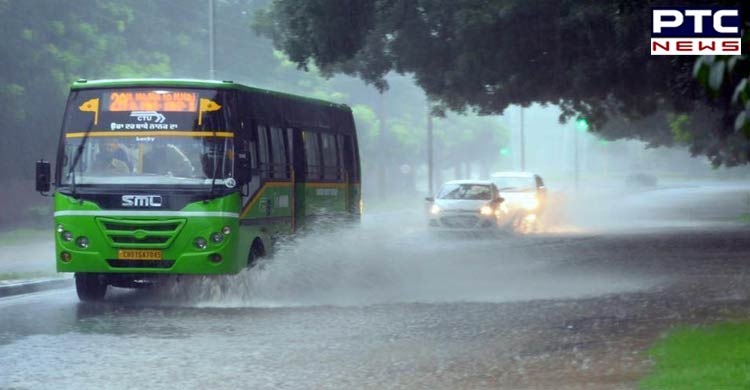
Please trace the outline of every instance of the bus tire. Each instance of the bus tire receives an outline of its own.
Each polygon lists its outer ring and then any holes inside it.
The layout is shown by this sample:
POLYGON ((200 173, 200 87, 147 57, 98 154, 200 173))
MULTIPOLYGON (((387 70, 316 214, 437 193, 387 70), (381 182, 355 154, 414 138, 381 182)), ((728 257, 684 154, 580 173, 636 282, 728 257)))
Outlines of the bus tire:
POLYGON ((265 249, 260 239, 256 238, 253 242, 248 255, 247 266, 249 268, 254 268, 258 263, 260 259, 266 255, 265 249))
POLYGON ((103 275, 95 273, 75 273, 75 279, 76 291, 80 300, 85 302, 98 301, 103 299, 106 294, 108 285, 103 275))

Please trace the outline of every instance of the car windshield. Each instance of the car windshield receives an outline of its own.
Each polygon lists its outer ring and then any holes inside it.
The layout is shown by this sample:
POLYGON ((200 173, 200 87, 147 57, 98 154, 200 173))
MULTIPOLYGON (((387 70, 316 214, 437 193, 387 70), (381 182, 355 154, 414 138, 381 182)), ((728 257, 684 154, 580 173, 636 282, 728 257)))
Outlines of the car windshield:
POLYGON ((233 176, 233 132, 228 120, 228 103, 227 92, 218 90, 156 87, 122 88, 109 88, 73 91, 69 101, 64 123, 63 148, 59 163, 60 171, 60 185, 134 184, 197 185, 224 184, 224 180, 233 176))
POLYGON ((529 191, 535 189, 535 181, 533 177, 502 176, 492 177, 492 182, 497 186, 500 191, 529 191))
POLYGON ((492 191, 490 185, 478 184, 445 184, 438 195, 438 199, 470 200, 488 200, 492 199, 492 191))

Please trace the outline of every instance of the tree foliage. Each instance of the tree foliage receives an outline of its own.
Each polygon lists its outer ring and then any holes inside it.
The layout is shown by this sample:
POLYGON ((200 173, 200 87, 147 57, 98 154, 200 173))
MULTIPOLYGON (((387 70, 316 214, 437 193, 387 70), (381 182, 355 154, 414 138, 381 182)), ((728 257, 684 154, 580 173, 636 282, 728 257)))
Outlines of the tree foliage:
MULTIPOLYGON (((388 88, 384 78, 388 72, 413 73, 417 82, 440 107, 458 111, 472 109, 484 114, 500 113, 511 104, 526 106, 534 102, 559 105, 563 111, 561 121, 581 115, 606 139, 637 138, 654 145, 688 144, 693 153, 707 154, 715 165, 748 163, 740 151, 744 141, 730 133, 712 108, 723 108, 718 102, 709 100, 693 77, 693 57, 650 56, 651 7, 680 5, 672 1, 621 0, 604 2, 585 2, 574 0, 490 0, 364 0, 360 1, 320 0, 301 2, 290 0, 274 0, 271 6, 256 16, 255 29, 271 38, 302 70, 314 65, 325 74, 343 73, 357 76, 380 88, 388 88), (691 120, 681 134, 674 140, 669 119, 690 112, 691 120)), ((700 0, 692 2, 691 6, 714 6, 735 5, 740 2, 700 0)), ((717 69, 709 79, 714 86, 719 81, 717 69)), ((748 4, 739 4, 747 15, 748 4)))

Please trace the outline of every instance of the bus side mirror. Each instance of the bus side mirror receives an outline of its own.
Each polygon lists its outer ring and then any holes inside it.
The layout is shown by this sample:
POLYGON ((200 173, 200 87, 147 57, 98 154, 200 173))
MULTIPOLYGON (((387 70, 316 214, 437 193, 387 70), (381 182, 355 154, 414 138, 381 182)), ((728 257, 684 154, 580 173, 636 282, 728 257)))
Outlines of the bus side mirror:
POLYGON ((248 153, 237 153, 237 164, 236 169, 235 176, 240 184, 243 185, 250 181, 252 177, 251 169, 251 165, 248 153))
POLYGON ((36 190, 44 195, 50 191, 51 185, 51 178, 50 173, 51 171, 49 162, 42 159, 36 162, 36 190))

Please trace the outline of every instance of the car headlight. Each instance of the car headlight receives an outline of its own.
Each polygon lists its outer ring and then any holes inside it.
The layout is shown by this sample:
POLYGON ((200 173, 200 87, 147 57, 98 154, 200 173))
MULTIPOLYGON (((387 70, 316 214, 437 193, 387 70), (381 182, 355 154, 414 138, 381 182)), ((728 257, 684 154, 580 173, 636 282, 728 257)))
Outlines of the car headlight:
POLYGON ((430 209, 430 213, 433 214, 439 214, 441 211, 440 207, 438 205, 434 204, 433 204, 430 209))
POLYGON ((480 208, 480 214, 482 215, 489 216, 493 214, 493 208, 489 206, 485 205, 480 208))
POLYGON ((537 197, 529 197, 531 198, 526 198, 521 201, 521 207, 522 207, 527 210, 534 210, 538 208, 539 206, 539 201, 535 198, 537 197))

